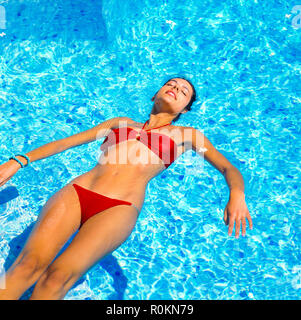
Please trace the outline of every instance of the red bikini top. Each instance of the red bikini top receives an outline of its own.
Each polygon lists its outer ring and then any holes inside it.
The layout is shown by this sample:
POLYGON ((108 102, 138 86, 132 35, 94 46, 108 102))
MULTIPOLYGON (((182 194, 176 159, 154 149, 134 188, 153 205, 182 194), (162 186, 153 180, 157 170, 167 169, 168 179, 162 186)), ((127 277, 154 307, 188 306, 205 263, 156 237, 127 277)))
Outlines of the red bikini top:
POLYGON ((131 140, 136 139, 144 144, 160 158, 163 162, 167 169, 174 161, 177 157, 177 146, 173 139, 166 135, 154 132, 147 132, 161 127, 172 124, 171 123, 158 127, 150 129, 144 130, 144 128, 148 120, 144 124, 140 132, 137 132, 136 130, 126 127, 116 128, 111 130, 111 131, 104 141, 100 148, 103 152, 107 148, 114 145, 127 140, 131 140))

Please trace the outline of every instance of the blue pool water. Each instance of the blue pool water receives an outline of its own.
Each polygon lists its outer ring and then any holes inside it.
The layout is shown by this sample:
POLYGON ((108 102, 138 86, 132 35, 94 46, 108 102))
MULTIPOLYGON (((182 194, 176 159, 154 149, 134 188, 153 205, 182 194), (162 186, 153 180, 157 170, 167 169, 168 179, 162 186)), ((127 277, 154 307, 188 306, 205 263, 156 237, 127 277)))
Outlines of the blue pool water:
MULTIPOLYGON (((143 209, 133 232, 123 245, 106 257, 78 281, 64 299, 300 299, 301 295, 300 113, 301 99, 301 22, 292 10, 298 1, 270 0, 232 0, 218 1, 156 0, 41 1, 0 0, 0 5, 5 8, 5 25, 0 20, 0 162, 5 162, 11 154, 27 152, 44 144, 85 130, 111 117, 128 116, 141 123, 147 119, 152 107, 151 97, 169 77, 180 75, 189 77, 197 90, 198 98, 191 111, 181 117, 178 124, 198 128, 240 171, 244 178, 247 204, 253 219, 254 229, 248 230, 245 238, 228 237, 222 214, 228 200, 228 188, 224 177, 208 163, 191 153, 184 154, 168 169, 149 183, 143 209)), ((22 170, 0 189, 0 267, 7 269, 16 257, 47 199, 72 179, 92 168, 96 163, 101 141, 96 141, 37 162, 22 170)), ((22 297, 29 298, 30 290, 22 297)))

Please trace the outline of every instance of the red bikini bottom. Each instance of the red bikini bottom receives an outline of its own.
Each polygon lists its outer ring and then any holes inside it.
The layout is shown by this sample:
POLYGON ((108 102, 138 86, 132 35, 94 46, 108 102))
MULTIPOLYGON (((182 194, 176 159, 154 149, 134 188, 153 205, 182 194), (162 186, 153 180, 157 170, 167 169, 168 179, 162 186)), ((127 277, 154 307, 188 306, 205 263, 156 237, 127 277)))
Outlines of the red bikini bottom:
POLYGON ((81 225, 94 215, 103 211, 109 208, 120 205, 125 205, 134 206, 137 210, 139 215, 139 209, 130 202, 116 199, 110 198, 95 192, 82 187, 77 184, 73 184, 74 187, 78 195, 80 203, 81 209, 81 225))

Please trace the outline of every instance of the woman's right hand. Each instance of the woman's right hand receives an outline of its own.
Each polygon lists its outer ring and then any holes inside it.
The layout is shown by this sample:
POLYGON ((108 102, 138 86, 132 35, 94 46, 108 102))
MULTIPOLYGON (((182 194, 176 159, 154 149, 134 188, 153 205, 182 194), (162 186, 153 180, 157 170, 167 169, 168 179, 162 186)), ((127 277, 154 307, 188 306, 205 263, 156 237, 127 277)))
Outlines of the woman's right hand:
POLYGON ((15 160, 10 160, 4 163, 5 164, 0 165, 0 187, 4 185, 7 181, 11 179, 14 175, 21 167, 15 160))

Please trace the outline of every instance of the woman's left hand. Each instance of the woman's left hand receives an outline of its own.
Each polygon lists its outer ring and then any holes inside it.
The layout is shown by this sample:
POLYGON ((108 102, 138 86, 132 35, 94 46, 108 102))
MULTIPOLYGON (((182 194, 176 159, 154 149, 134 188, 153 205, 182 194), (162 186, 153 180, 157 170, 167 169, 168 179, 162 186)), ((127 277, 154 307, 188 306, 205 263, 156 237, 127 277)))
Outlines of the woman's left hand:
POLYGON ((242 223, 242 236, 246 236, 246 219, 248 220, 250 229, 252 229, 253 225, 251 217, 245 201, 245 194, 241 191, 230 191, 230 197, 228 202, 224 211, 224 221, 226 225, 229 225, 228 230, 228 235, 231 237, 235 222, 235 238, 239 238, 240 226, 242 223))

